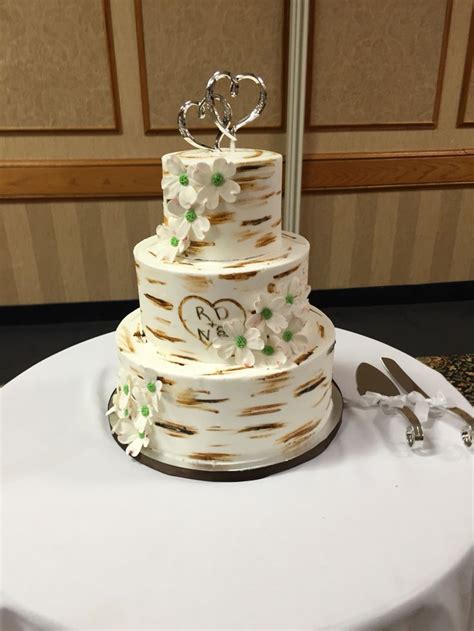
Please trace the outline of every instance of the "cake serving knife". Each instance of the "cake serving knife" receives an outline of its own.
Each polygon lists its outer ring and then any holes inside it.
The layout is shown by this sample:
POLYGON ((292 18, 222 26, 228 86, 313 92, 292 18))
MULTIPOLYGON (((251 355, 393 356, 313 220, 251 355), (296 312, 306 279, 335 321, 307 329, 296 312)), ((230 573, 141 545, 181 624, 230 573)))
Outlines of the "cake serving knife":
MULTIPOLYGON (((370 364, 364 362, 359 365, 356 370, 356 379, 357 389, 360 395, 364 395, 367 392, 373 392, 388 396, 396 396, 400 394, 398 387, 381 371, 370 364)), ((401 412, 408 420, 410 424, 406 432, 407 441, 411 448, 415 441, 422 441, 424 437, 422 426, 419 420, 415 414, 407 405, 401 408, 395 408, 395 410, 401 412)))
MULTIPOLYGON (((387 357, 382 357, 381 359, 390 374, 403 389, 407 392, 417 392, 425 398, 430 398, 428 394, 407 374, 395 360, 387 357)), ((451 406, 445 409, 463 419, 468 425, 462 432, 462 438, 464 443, 469 447, 472 446, 474 430, 474 419, 467 411, 455 406, 451 406)))

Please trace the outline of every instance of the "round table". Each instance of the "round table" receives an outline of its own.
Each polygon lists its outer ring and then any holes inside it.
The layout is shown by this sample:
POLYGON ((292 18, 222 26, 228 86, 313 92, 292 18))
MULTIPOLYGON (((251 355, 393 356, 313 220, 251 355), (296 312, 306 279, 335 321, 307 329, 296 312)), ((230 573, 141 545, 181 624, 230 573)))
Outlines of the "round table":
MULTIPOLYGON (((258 481, 220 484, 168 477, 133 461, 119 449, 109 432, 104 412, 115 378, 115 350, 113 333, 74 346, 32 367, 2 389, 3 440, 3 556, 4 628, 26 628, 107 629, 395 629, 415 631, 469 630, 472 622, 472 461, 474 450, 464 447, 460 434, 463 423, 450 415, 426 423, 424 447, 410 449, 405 438, 406 423, 399 415, 386 415, 378 409, 346 408, 339 434, 323 455, 294 469, 258 481)), ((468 402, 440 375, 401 352, 369 338, 338 329, 334 376, 345 397, 356 398, 354 371, 361 360, 380 366, 381 355, 395 358, 429 394, 441 389, 452 403, 471 411, 468 402)))

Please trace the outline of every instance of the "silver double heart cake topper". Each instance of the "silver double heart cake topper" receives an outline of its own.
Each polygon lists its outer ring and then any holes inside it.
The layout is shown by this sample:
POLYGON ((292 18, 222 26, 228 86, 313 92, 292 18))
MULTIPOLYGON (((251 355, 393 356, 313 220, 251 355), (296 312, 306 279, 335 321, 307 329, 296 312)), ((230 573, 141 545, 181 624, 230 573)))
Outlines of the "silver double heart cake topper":
POLYGON ((180 133, 186 141, 198 148, 220 150, 222 141, 226 136, 230 141, 230 146, 232 150, 237 140, 237 131, 245 125, 253 121, 261 114, 265 107, 267 99, 267 90, 262 78, 253 73, 233 74, 228 71, 216 71, 207 82, 205 96, 199 101, 187 101, 181 106, 178 116, 178 128, 180 133), (223 79, 228 79, 230 83, 230 96, 234 98, 239 94, 240 83, 249 80, 258 85, 259 91, 257 103, 250 113, 236 122, 233 121, 232 109, 228 100, 221 94, 215 91, 216 84, 223 79), (198 119, 203 119, 209 114, 213 123, 218 129, 214 145, 210 146, 196 140, 188 128, 187 121, 187 112, 193 108, 197 108, 198 119))

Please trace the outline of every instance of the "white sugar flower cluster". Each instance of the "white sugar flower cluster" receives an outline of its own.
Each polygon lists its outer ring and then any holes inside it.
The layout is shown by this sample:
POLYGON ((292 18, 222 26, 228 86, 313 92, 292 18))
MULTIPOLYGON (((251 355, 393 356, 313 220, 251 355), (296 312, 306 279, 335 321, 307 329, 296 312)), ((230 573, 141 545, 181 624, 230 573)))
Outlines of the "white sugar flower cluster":
POLYGON ((236 172, 236 168, 234 164, 228 162, 223 158, 216 158, 211 164, 200 162, 192 166, 186 166, 176 154, 169 155, 164 164, 164 169, 167 173, 162 180, 162 187, 168 210, 168 222, 157 227, 158 242, 155 252, 160 259, 171 262, 189 247, 191 240, 202 241, 210 228, 210 223, 205 211, 216 209, 220 198, 229 203, 233 203, 240 192, 240 185, 232 179, 236 172))
POLYGON ((214 338, 213 345, 220 357, 226 360, 233 358, 236 364, 252 367, 257 363, 280 367, 296 355, 304 351, 309 341, 303 331, 307 314, 310 306, 308 300, 310 288, 301 276, 294 276, 289 282, 281 284, 274 293, 262 293, 254 299, 251 313, 244 322, 234 319, 224 322, 222 328, 226 335, 214 338))
POLYGON ((112 400, 113 406, 108 410, 107 415, 115 413, 117 418, 116 422, 112 425, 112 432, 117 435, 117 440, 127 446, 126 453, 134 457, 138 455, 142 449, 148 447, 153 438, 154 428, 154 421, 158 413, 161 395, 162 383, 157 378, 157 374, 145 368, 142 378, 128 373, 121 368, 119 375, 119 383, 112 400))

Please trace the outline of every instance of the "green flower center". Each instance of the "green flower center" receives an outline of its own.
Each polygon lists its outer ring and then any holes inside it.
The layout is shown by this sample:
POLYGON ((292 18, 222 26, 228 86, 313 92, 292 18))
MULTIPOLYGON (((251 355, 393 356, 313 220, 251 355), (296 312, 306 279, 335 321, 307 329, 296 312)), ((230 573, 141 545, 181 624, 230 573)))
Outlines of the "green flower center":
POLYGON ((145 432, 139 432, 138 435, 140 439, 144 439, 145 437, 145 432))
POLYGON ((179 175, 179 183, 183 186, 188 186, 189 182, 189 179, 186 173, 183 173, 179 175))
POLYGON ((146 405, 145 405, 141 407, 141 412, 142 416, 147 417, 149 416, 150 412, 149 407, 146 405))
POLYGON ((225 180, 224 176, 220 173, 217 172, 212 174, 211 179, 212 184, 217 187, 222 186, 225 180))
POLYGON ((172 236, 170 240, 170 245, 174 247, 176 247, 178 246, 180 241, 176 236, 172 236))
POLYGON ((292 305, 294 302, 294 296, 290 294, 288 294, 285 298, 285 302, 288 304, 292 305))
POLYGON ((240 335, 235 338, 235 344, 238 348, 242 349, 246 347, 247 346, 247 342, 246 338, 242 335, 240 335))
POLYGON ((196 212, 192 209, 190 209, 190 210, 186 212, 185 217, 187 221, 191 223, 195 221, 197 217, 197 216, 196 212))
POLYGON ((156 392, 156 387, 155 383, 151 382, 148 382, 146 386, 148 391, 152 393, 156 392))
POLYGON ((274 354, 275 350, 273 346, 269 345, 265 345, 262 351, 266 356, 270 356, 274 354))
POLYGON ((128 395, 129 393, 129 386, 128 384, 124 384, 123 387, 123 391, 125 395, 128 395))
POLYGON ((129 412, 128 408, 125 408, 124 413, 124 417, 128 417, 129 413, 129 412))
POLYGON ((282 339, 286 342, 290 342, 291 341, 293 337, 293 332, 290 330, 288 329, 284 331, 282 335, 282 339))
POLYGON ((271 309, 267 307, 264 307, 261 312, 261 315, 263 319, 268 320, 272 317, 273 314, 271 309))

